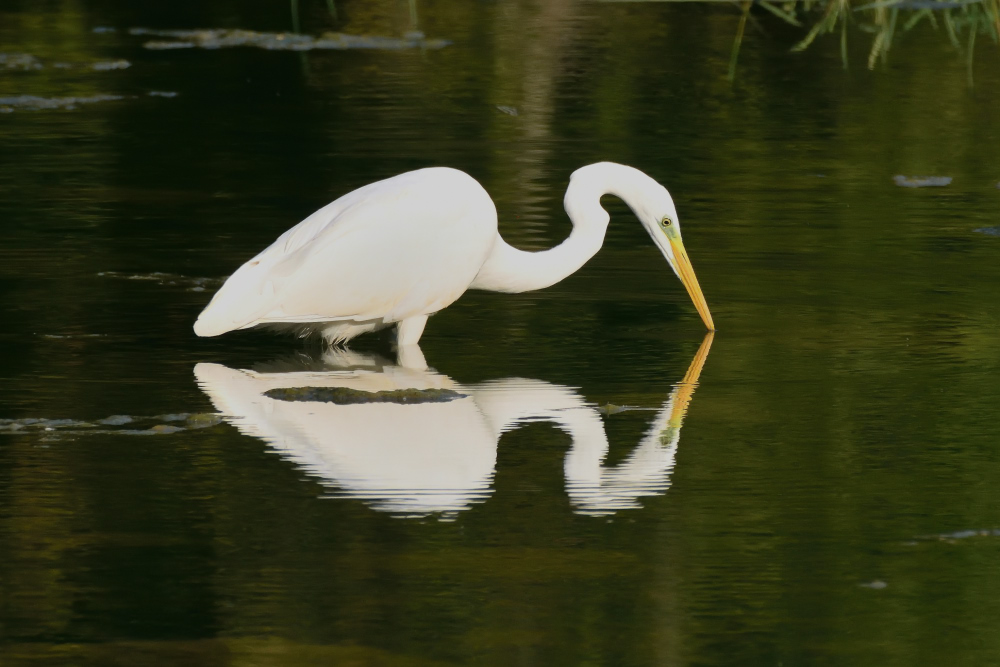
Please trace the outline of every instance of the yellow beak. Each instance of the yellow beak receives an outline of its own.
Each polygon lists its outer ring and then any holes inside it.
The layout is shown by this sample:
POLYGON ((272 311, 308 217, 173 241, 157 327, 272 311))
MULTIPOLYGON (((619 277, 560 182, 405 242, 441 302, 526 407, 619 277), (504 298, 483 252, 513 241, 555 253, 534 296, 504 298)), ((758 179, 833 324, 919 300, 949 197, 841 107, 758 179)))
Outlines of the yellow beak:
POLYGON ((711 347, 714 336, 714 332, 707 333, 686 374, 675 389, 673 408, 668 425, 679 428, 682 424, 685 415, 711 347))
POLYGON ((677 271, 682 282, 690 296, 698 312, 709 331, 715 331, 714 324, 705 299, 682 241, 678 238, 669 238, 675 259, 677 271))

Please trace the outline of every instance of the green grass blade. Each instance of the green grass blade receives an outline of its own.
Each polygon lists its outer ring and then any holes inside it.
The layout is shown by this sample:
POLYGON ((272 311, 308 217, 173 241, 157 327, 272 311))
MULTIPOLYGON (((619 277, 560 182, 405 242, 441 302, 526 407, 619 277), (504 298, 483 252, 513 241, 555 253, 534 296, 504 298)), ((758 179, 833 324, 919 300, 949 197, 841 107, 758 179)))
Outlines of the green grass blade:
POLYGON ((766 0, 759 0, 759 5, 763 8, 790 24, 797 27, 802 27, 802 24, 792 14, 781 9, 773 5, 766 0))
POLYGON ((737 33, 734 39, 729 66, 728 79, 730 82, 734 82, 738 57, 747 19, 752 4, 749 0, 742 3, 742 11, 738 27, 737 33))
POLYGON ((970 88, 973 87, 973 70, 975 38, 978 31, 977 31, 974 26, 970 28, 969 35, 967 62, 967 68, 968 84, 970 88))
POLYGON ((924 18, 929 17, 933 20, 933 15, 930 8, 925 8, 918 11, 909 18, 904 24, 902 28, 903 32, 908 32, 924 18))
POLYGON ((814 25, 804 38, 791 49, 792 52, 800 52, 807 48, 824 29, 828 29, 829 22, 832 16, 833 25, 835 25, 837 16, 839 12, 839 3, 832 2, 828 2, 826 10, 822 19, 814 25))
POLYGON ((962 50, 960 45, 952 16, 952 9, 947 9, 943 15, 943 19, 949 39, 956 50, 962 50))
MULTIPOLYGON (((847 14, 841 22, 841 37, 840 42, 842 63, 845 70, 849 69, 848 68, 847 39, 847 14)), ((845 2, 848 0, 842 0, 845 2)))

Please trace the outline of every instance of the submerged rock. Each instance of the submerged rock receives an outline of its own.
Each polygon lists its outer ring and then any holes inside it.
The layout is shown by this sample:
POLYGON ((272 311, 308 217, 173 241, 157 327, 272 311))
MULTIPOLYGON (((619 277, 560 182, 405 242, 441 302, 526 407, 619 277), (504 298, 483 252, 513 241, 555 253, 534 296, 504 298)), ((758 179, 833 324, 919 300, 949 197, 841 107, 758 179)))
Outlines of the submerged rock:
POLYGON ((120 59, 119 60, 109 61, 103 61, 97 62, 91 65, 91 68, 98 71, 118 70, 130 68, 131 64, 128 60, 120 59))
POLYGON ((35 70, 43 68, 41 62, 35 57, 29 54, 23 53, 0 53, 0 68, 20 70, 35 70))
POLYGON ((45 98, 26 95, 13 97, 0 97, 0 112, 9 113, 16 110, 75 109, 80 105, 108 101, 115 101, 125 99, 122 95, 97 95, 86 97, 75 97, 45 98))
POLYGON ((131 28, 129 34, 139 36, 170 37, 171 41, 155 40, 145 42, 144 47, 151 50, 161 50, 195 48, 214 49, 234 47, 253 47, 271 50, 290 50, 294 51, 366 49, 395 50, 418 48, 423 49, 439 49, 451 44, 446 40, 428 39, 420 32, 409 32, 401 38, 357 35, 328 32, 317 38, 309 35, 293 33, 271 33, 234 29, 168 30, 158 30, 142 28, 131 28))
POLYGON ((170 434, 214 426, 222 422, 221 416, 213 413, 175 413, 155 416, 138 416, 118 414, 91 422, 69 419, 26 418, 18 419, 0 419, 0 433, 36 434, 55 437, 57 434, 77 436, 114 434, 119 435, 153 435, 170 434))
POLYGON ((388 403, 411 404, 446 402, 467 397, 467 395, 447 389, 407 389, 370 392, 341 387, 293 387, 289 388, 277 388, 264 392, 265 396, 278 400, 296 402, 321 402, 342 405, 373 403, 388 403))
POLYGON ((103 338, 107 337, 107 334, 93 333, 72 333, 70 334, 41 334, 41 337, 48 339, 80 339, 103 338))
POLYGON ((183 427, 181 427, 170 425, 160 424, 152 427, 148 431, 152 434, 169 434, 179 432, 185 430, 183 427))
POLYGON ((23 419, 0 419, 0 432, 7 431, 11 432, 14 431, 30 430, 39 431, 53 431, 71 429, 85 429, 94 427, 92 423, 70 419, 25 418, 23 419))
POLYGON ((897 186, 910 188, 933 187, 943 187, 948 185, 954 180, 950 177, 923 176, 917 177, 909 177, 902 175, 894 175, 893 180, 897 186))
MULTIPOLYGON (((41 61, 33 55, 25 53, 0 53, 0 68, 24 70, 39 70, 45 67, 41 61)), ((83 63, 54 62, 47 65, 59 69, 73 69, 78 67, 87 68, 97 71, 121 70, 131 67, 131 63, 123 59, 100 61, 89 64, 83 63)))
POLYGON ((221 415, 213 413, 198 413, 188 415, 186 421, 186 426, 191 429, 205 428, 217 425, 223 421, 221 415))
POLYGON ((113 271, 104 271, 96 274, 101 277, 140 281, 150 281, 165 286, 176 286, 183 287, 190 291, 202 292, 207 288, 221 286, 225 279, 218 278, 196 277, 160 272, 137 274, 113 271))
POLYGON ((113 415, 96 422, 99 424, 117 426, 128 424, 134 421, 133 417, 126 415, 113 415))
POLYGON ((929 540, 936 540, 949 542, 952 541, 978 537, 1000 537, 1000 529, 968 529, 947 533, 920 536, 918 539, 929 540))

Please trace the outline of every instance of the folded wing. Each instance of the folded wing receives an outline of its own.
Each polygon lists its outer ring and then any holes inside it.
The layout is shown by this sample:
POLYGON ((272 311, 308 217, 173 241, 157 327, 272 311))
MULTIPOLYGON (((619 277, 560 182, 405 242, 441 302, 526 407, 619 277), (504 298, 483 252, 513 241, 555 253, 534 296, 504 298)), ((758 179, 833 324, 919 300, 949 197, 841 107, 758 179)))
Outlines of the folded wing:
POLYGON ((239 268, 213 298, 194 325, 197 335, 211 336, 260 324, 338 321, 371 321, 395 322, 416 315, 434 313, 457 299, 474 279, 490 251, 496 235, 496 211, 488 195, 476 181, 463 172, 446 168, 431 168, 408 173, 360 188, 325 206, 279 237, 273 244, 239 268))

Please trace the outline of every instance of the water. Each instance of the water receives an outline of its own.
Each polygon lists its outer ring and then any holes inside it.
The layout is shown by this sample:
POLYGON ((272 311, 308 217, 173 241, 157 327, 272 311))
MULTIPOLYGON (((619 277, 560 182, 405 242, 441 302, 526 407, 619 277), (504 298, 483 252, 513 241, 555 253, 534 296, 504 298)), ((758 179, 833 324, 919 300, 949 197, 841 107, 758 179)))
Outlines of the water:
POLYGON ((0 663, 7 665, 343 664, 850 665, 993 664, 998 654, 1000 486, 998 238, 981 230, 997 226, 1000 80, 994 44, 979 40, 969 83, 964 57, 927 24, 899 36, 885 66, 865 70, 870 35, 851 31, 845 73, 836 36, 822 37, 802 54, 787 53, 803 34, 760 12, 765 35, 748 28, 733 84, 726 77, 738 15, 731 7, 645 3, 419 3, 415 26, 407 2, 339 3, 337 22, 318 1, 300 6, 304 31, 451 41, 443 48, 290 52, 249 48, 148 50, 128 29, 242 28, 274 33, 289 28, 288 6, 218 2, 143 6, 7 3, 0 11, 0 44, 23 65, 0 70, 0 98, 91 99, 71 109, 12 104, 0 118, 0 377, 0 663), (568 231, 560 197, 572 169, 605 158, 638 166, 668 185, 678 206, 688 249, 719 329, 696 378, 704 328, 680 285, 623 204, 605 201, 614 216, 603 251, 579 273, 546 291, 519 295, 471 293, 431 320, 421 343, 429 371, 399 367, 387 338, 359 339, 350 357, 336 357, 263 332, 197 340, 190 326, 222 277, 311 211, 353 187, 409 169, 438 163, 468 170, 495 196, 504 235, 521 248, 550 247, 568 231), (294 386, 304 377, 310 385, 402 392, 444 388, 462 395, 438 402, 347 405, 285 402, 262 395, 271 385, 294 386), (946 187, 899 188, 896 177, 953 179, 946 187))

